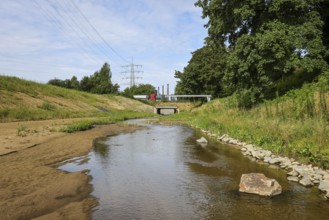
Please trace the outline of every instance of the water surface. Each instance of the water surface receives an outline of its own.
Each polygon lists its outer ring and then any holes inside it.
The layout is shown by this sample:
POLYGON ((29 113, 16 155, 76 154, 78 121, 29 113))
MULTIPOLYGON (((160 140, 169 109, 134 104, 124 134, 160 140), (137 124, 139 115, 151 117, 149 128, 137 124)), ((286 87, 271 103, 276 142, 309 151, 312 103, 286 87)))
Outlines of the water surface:
MULTIPOLYGON (((93 149, 87 156, 87 163, 85 157, 79 158, 73 163, 67 164, 59 168, 73 172, 88 168, 93 179, 91 183, 94 189, 92 195, 99 199, 99 206, 93 211, 93 219, 246 219, 327 219, 329 215, 329 203, 321 198, 316 187, 306 188, 286 180, 286 173, 280 170, 271 169, 264 165, 257 164, 242 156, 238 149, 217 143, 209 143, 206 147, 196 144, 196 139, 201 136, 189 127, 179 126, 148 125, 143 129, 134 132, 101 139, 96 143, 93 149), (283 188, 283 194, 272 198, 266 198, 255 195, 239 193, 238 188, 241 174, 259 171, 269 177, 277 179, 283 188)), ((142 123, 142 121, 134 119, 133 123, 142 123)))

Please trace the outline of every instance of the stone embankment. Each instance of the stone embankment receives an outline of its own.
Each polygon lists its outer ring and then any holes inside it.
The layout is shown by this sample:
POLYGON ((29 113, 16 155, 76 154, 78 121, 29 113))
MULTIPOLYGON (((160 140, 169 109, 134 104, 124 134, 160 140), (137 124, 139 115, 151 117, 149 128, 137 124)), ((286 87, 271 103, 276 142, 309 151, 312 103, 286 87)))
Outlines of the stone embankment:
POLYGON ((287 171, 287 179, 290 181, 297 182, 302 185, 306 187, 310 187, 318 184, 318 188, 322 193, 323 191, 325 199, 329 199, 329 170, 325 170, 315 166, 310 165, 306 165, 299 162, 292 158, 284 157, 275 154, 269 150, 265 150, 252 144, 248 144, 233 138, 232 138, 225 134, 220 136, 205 130, 200 130, 205 134, 222 142, 233 145, 239 146, 243 155, 251 158, 257 161, 266 163, 272 166, 278 167, 287 171))

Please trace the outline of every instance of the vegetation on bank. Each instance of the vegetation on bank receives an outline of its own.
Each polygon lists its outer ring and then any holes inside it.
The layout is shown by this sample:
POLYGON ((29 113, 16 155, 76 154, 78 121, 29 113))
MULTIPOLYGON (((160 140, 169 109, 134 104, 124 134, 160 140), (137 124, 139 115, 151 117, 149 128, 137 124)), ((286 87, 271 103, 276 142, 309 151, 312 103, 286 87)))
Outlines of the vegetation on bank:
POLYGON ((248 110, 238 108, 238 103, 236 95, 229 97, 215 100, 189 112, 184 112, 164 118, 162 120, 171 120, 183 122, 192 126, 207 130, 217 134, 227 134, 231 137, 239 139, 247 143, 251 143, 280 154, 295 158, 306 163, 312 163, 329 169, 329 72, 326 72, 326 77, 322 77, 319 83, 306 84, 300 89, 290 91, 285 95, 258 105, 248 110))
POLYGON ((152 107, 146 105, 140 102, 120 96, 111 95, 107 94, 103 95, 95 94, 57 87, 57 86, 48 85, 20 79, 16 77, 0 76, 0 122, 28 120, 39 120, 65 118, 94 117, 116 117, 121 114, 124 119, 126 113, 131 112, 135 114, 134 112, 147 112, 151 113, 153 111, 152 107))
POLYGON ((60 130, 68 133, 72 133, 78 131, 83 131, 88 130, 92 128, 96 125, 100 125, 116 123, 117 122, 132 119, 139 118, 143 118, 153 116, 153 114, 140 112, 118 112, 114 114, 108 114, 107 117, 100 117, 91 119, 87 119, 76 122, 73 123, 60 130))

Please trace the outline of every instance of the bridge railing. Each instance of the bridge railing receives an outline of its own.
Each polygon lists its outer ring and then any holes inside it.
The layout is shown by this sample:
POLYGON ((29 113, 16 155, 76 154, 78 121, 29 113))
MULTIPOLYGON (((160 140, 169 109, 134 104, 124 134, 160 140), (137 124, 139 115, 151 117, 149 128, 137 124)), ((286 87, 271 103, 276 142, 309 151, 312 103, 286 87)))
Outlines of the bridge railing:
POLYGON ((206 98, 208 102, 211 101, 212 96, 210 95, 165 95, 165 99, 166 98, 170 101, 177 101, 178 98, 206 98))

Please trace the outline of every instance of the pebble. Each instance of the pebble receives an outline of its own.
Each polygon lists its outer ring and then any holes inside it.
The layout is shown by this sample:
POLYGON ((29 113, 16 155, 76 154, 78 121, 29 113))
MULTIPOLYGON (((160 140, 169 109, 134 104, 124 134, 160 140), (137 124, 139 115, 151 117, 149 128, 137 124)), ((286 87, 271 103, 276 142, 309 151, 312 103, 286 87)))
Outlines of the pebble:
POLYGON ((313 186, 314 185, 312 181, 310 179, 308 175, 307 175, 303 176, 303 177, 299 182, 300 184, 307 187, 308 186, 313 186))
POLYGON ((299 175, 297 171, 293 170, 287 174, 290 176, 297 177, 299 175))
POLYGON ((295 182, 299 182, 299 178, 295 176, 289 176, 286 178, 290 181, 295 182))

